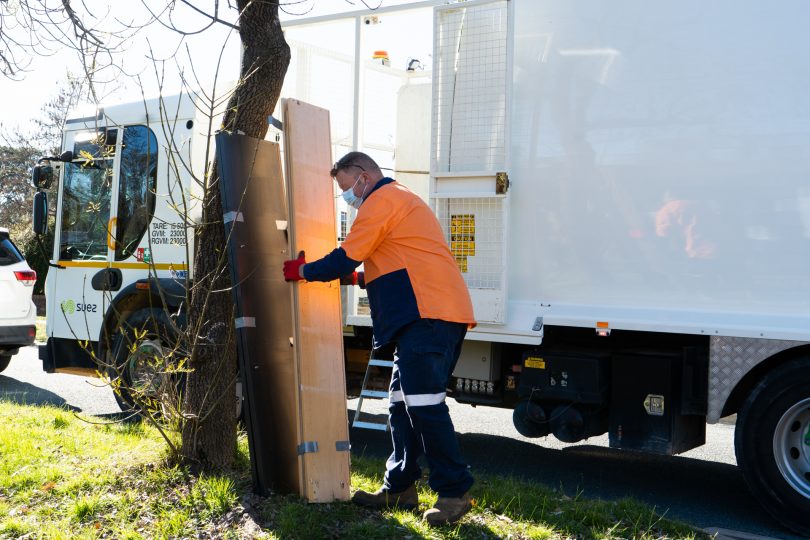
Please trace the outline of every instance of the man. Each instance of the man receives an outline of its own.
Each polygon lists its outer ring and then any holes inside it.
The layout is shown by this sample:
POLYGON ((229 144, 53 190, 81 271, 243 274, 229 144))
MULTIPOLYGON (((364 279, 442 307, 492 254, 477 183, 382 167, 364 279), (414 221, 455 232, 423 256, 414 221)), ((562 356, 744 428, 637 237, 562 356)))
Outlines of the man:
POLYGON ((370 304, 375 348, 390 344, 396 346, 389 398, 389 419, 394 450, 387 461, 384 485, 373 494, 360 490, 351 497, 354 503, 373 508, 394 507, 417 508, 418 499, 415 483, 422 475, 417 459, 424 454, 430 470, 428 485, 439 494, 435 507, 425 512, 424 517, 431 525, 457 522, 471 508, 469 492, 473 479, 462 459, 445 399, 447 383, 457 361, 466 331, 476 323, 468 290, 444 238, 440 224, 427 204, 416 195, 390 178, 384 177, 378 165, 366 154, 351 151, 336 163, 330 173, 343 191, 343 200, 359 210, 350 232, 340 247, 316 262, 306 263, 303 252, 298 258, 283 263, 286 280, 328 281, 340 278, 342 283, 358 283, 366 288, 370 304), (364 274, 354 271, 363 262, 364 274))

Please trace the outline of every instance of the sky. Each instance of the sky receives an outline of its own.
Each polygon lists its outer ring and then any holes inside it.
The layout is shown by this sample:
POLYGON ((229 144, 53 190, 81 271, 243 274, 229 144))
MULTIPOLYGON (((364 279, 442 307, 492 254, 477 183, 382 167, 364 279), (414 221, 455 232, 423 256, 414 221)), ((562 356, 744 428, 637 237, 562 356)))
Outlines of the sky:
MULTIPOLYGON (((130 74, 138 74, 147 97, 159 94, 159 78, 155 73, 154 63, 148 59, 150 45, 156 57, 169 58, 174 50, 181 45, 180 64, 167 60, 164 72, 166 93, 175 93, 181 88, 177 75, 181 66, 191 79, 188 56, 195 58, 194 69, 203 86, 208 85, 215 79, 217 59, 223 49, 219 78, 224 81, 235 80, 238 75, 239 44, 237 35, 222 25, 217 25, 196 36, 186 37, 181 44, 178 35, 154 23, 140 33, 117 63, 130 74)), ((79 74, 83 71, 77 53, 64 48, 49 57, 32 57, 26 73, 20 74, 21 80, 11 80, 0 76, 0 132, 30 131, 33 127, 30 121, 39 116, 43 105, 56 94, 66 79, 67 73, 79 74)), ((287 20, 366 9, 362 0, 288 0, 281 18, 287 20)), ((101 89, 111 95, 102 100, 108 103, 141 99, 141 89, 134 79, 117 73, 114 82, 101 89)), ((175 18, 182 21, 184 29, 201 28, 207 21, 187 8, 175 18)), ((415 0, 365 0, 365 4, 373 7, 415 3, 415 0)), ((127 13, 104 11, 110 9, 107 3, 98 0, 96 13, 105 13, 108 21, 114 17, 123 18, 127 13)), ((150 5, 165 4, 165 0, 146 0, 150 5)), ((144 17, 145 11, 132 12, 131 17, 144 17)), ((201 6, 212 2, 196 2, 201 6)), ((88 0, 92 10, 93 0, 88 0)))

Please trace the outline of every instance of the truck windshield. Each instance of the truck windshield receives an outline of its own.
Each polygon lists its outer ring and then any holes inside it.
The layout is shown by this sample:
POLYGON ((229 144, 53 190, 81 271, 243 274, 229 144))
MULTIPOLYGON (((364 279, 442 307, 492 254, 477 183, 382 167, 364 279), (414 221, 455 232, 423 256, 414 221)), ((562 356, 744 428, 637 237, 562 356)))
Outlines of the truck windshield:
POLYGON ((113 175, 113 160, 115 149, 117 130, 109 129, 83 136, 77 135, 73 150, 74 162, 66 164, 62 197, 61 233, 60 237, 59 256, 60 260, 107 260, 107 239, 109 227, 111 190, 113 175))

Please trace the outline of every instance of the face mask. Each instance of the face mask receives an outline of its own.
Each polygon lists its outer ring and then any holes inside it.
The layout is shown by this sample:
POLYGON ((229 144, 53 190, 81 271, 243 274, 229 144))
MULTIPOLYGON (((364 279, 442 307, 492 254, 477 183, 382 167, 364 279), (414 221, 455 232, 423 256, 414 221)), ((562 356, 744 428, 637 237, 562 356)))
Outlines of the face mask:
MULTIPOLYGON (((360 197, 356 196, 354 192, 354 188, 360 180, 360 176, 359 175, 356 181, 352 187, 342 193, 342 197, 347 204, 358 210, 363 201, 362 196, 360 197)), ((365 186, 362 194, 364 195, 365 191, 365 186)))

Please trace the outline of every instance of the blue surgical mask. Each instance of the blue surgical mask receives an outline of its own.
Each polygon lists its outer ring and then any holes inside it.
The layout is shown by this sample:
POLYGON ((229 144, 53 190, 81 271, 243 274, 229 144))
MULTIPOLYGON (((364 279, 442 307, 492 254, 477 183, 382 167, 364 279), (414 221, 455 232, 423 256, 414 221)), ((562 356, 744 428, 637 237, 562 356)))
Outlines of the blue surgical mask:
MULTIPOLYGON (((359 175, 356 181, 352 187, 342 193, 342 197, 347 204, 355 209, 359 209, 363 201, 362 196, 360 197, 356 196, 354 192, 354 188, 360 180, 360 176, 359 175)), ((364 186, 363 194, 365 194, 365 188, 364 186)))

